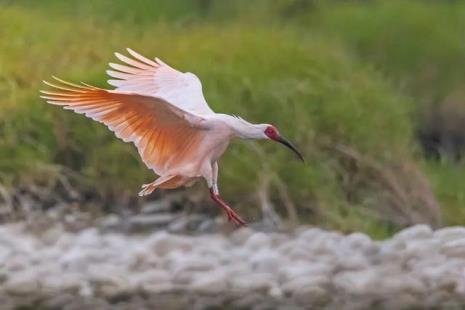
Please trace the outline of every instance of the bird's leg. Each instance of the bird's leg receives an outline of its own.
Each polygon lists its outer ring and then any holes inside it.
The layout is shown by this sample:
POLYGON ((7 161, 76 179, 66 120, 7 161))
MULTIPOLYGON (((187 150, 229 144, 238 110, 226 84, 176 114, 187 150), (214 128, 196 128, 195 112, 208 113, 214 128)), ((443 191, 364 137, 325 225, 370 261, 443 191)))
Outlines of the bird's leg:
POLYGON ((212 167, 213 172, 212 170, 213 178, 211 184, 209 184, 210 194, 211 197, 213 201, 214 201, 220 206, 224 209, 227 214, 228 218, 229 221, 233 221, 236 225, 241 226, 245 226, 246 222, 230 207, 227 204, 220 196, 217 184, 218 168, 218 166, 216 162, 215 162, 212 167))
POLYGON ((232 221, 239 226, 246 225, 246 222, 231 208, 225 203, 219 194, 215 192, 214 187, 210 188, 210 194, 213 201, 214 201, 220 206, 224 209, 227 214, 229 222, 230 221, 232 221))

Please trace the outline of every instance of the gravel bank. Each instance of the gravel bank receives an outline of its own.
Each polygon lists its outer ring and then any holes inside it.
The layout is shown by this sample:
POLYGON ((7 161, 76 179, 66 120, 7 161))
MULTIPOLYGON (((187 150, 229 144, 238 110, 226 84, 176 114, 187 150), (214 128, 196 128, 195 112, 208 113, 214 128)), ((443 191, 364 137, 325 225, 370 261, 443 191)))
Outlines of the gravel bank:
POLYGON ((299 309, 303 308, 346 309, 400 309, 444 307, 461 309, 465 302, 465 227, 452 227, 433 231, 428 226, 420 225, 405 229, 387 241, 374 241, 360 232, 347 235, 314 228, 301 228, 292 234, 257 232, 247 228, 238 230, 229 235, 213 234, 197 236, 175 235, 160 231, 144 235, 125 235, 117 233, 101 233, 96 229, 86 229, 77 233, 66 232, 58 225, 50 228, 39 236, 28 233, 22 224, 0 225, 0 298, 3 310, 21 305, 41 305, 43 309, 168 309, 212 309, 224 307, 234 309, 299 309))

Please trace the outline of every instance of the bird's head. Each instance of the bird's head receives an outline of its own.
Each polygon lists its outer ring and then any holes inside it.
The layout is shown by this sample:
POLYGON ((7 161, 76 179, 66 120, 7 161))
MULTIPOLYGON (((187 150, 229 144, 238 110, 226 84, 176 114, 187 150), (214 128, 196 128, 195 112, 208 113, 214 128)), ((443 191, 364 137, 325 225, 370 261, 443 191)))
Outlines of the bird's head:
POLYGON ((302 155, 291 142, 282 136, 279 132, 273 125, 265 124, 261 126, 264 128, 263 133, 267 139, 280 143, 284 145, 293 151, 299 158, 304 163, 304 159, 302 155))

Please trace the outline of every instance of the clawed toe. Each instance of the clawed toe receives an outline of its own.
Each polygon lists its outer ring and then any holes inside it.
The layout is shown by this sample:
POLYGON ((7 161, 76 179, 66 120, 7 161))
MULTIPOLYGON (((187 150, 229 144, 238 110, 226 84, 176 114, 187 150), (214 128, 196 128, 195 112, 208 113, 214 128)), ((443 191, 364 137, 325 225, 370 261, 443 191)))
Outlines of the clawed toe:
POLYGON ((142 184, 142 189, 138 194, 140 197, 148 195, 153 192, 154 189, 152 185, 151 187, 152 184, 144 184, 143 186, 142 184))
POLYGON ((227 211, 228 220, 229 222, 233 221, 236 225, 241 226, 247 226, 247 224, 242 218, 241 219, 237 213, 236 213, 231 209, 227 211))

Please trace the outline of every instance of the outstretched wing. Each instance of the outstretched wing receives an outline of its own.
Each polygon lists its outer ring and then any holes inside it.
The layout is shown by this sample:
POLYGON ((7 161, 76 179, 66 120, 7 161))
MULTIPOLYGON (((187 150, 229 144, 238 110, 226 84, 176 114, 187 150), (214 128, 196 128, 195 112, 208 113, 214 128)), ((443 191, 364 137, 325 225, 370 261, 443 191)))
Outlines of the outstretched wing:
POLYGON ((158 175, 163 175, 169 166, 194 149, 196 144, 205 136, 205 131, 202 127, 203 118, 179 108, 160 98, 126 92, 112 91, 102 89, 85 84, 82 86, 56 79, 60 83, 54 84, 43 81, 57 90, 51 91, 41 91, 48 103, 58 105, 84 115, 106 125, 119 138, 126 142, 134 143, 144 163, 158 175))
POLYGON ((202 86, 200 81, 197 76, 192 73, 183 73, 169 66, 157 58, 153 61, 143 56, 128 48, 127 50, 132 58, 123 55, 119 53, 115 53, 116 57, 124 63, 124 65, 120 64, 110 63, 109 65, 113 70, 107 70, 107 74, 115 79, 108 80, 109 84, 116 87, 116 90, 125 91, 129 91, 144 95, 154 96, 162 98, 182 109, 188 111, 201 115, 206 115, 214 113, 208 105, 202 92, 202 86))

